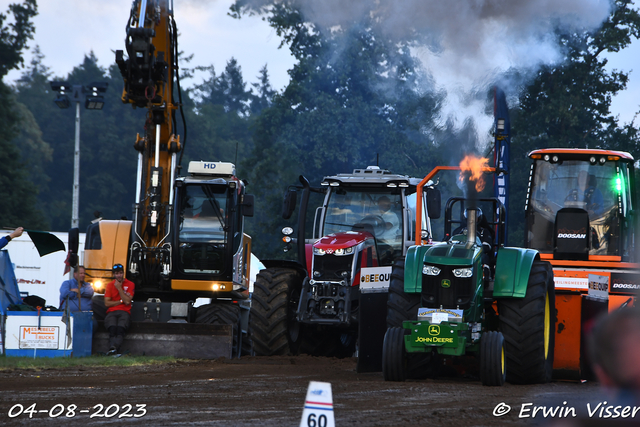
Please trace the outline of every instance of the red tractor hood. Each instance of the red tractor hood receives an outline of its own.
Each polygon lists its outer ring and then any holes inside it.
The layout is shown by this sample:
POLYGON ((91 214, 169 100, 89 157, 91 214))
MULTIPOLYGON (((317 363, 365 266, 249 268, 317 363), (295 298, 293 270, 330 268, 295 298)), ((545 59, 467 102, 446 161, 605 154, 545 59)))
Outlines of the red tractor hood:
POLYGON ((348 231, 333 234, 323 237, 313 244, 313 247, 329 251, 332 249, 345 249, 359 244, 368 239, 373 239, 373 235, 367 232, 348 231))

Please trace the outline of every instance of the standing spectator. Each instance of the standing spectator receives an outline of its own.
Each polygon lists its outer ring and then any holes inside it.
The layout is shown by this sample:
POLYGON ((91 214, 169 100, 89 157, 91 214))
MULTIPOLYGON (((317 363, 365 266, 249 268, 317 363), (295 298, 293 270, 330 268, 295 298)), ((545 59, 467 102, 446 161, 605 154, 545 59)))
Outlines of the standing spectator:
POLYGON ((94 292, 92 285, 84 281, 85 277, 85 270, 84 266, 78 266, 73 273, 73 279, 68 280, 63 282, 60 288, 60 309, 64 310, 68 304, 70 312, 83 311, 92 311, 92 299, 94 292))
POLYGON ((11 240, 22 235, 24 230, 23 227, 17 227, 13 232, 8 235, 1 238, 0 239, 0 249, 4 248, 11 240))
POLYGON ((135 284, 124 277, 123 264, 115 264, 112 268, 115 280, 109 282, 106 286, 104 297, 104 301, 107 311, 104 321, 105 327, 109 333, 109 344, 110 348, 108 354, 113 355, 119 353, 125 335, 130 325, 130 321, 131 305, 134 294, 135 284))

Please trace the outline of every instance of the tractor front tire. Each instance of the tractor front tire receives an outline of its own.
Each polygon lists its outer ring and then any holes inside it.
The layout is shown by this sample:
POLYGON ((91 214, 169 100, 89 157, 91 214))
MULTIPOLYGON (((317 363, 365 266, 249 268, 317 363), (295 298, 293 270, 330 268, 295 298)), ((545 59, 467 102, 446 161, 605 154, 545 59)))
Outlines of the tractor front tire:
POLYGON ((404 339, 405 331, 403 328, 389 328, 384 336, 382 362, 384 381, 405 381, 407 374, 407 355, 405 349, 404 339))
POLYGON ((530 273, 525 298, 498 299, 498 310, 500 329, 504 337, 505 343, 507 374, 507 381, 514 384, 546 383, 551 380, 553 367, 555 336, 555 291, 552 268, 547 261, 534 261, 530 273))
POLYGON ((251 312, 250 317, 253 346, 256 355, 261 356, 297 354, 297 342, 300 338, 300 327, 295 318, 299 295, 300 284, 302 280, 299 274, 296 270, 285 268, 269 268, 260 271, 257 275, 252 296, 251 312))
POLYGON ((486 386, 502 386, 506 378, 504 340, 502 333, 493 331, 483 333, 481 340, 480 347, 480 376, 482 384, 486 386))

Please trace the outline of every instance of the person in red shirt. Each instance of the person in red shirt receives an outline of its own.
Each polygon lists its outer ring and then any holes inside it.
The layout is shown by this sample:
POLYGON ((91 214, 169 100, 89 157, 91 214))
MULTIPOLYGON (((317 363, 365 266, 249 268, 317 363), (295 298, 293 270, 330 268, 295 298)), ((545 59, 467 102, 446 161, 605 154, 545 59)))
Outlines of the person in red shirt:
POLYGON ((131 307, 135 285, 124 277, 124 272, 122 264, 114 264, 113 271, 115 280, 109 282, 106 286, 104 297, 104 302, 107 309, 104 324, 110 335, 109 340, 110 349, 108 353, 111 355, 119 353, 125 335, 130 325, 130 319, 131 307))

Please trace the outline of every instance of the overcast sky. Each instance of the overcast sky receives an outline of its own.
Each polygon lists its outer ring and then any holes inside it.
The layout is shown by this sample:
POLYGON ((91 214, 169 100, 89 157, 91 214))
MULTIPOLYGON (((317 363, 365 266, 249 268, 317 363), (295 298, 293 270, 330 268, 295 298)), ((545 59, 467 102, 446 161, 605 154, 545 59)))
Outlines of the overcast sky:
MULTIPOLYGON (((174 14, 179 34, 178 45, 180 50, 194 55, 189 66, 203 66, 214 65, 217 75, 221 72, 230 58, 235 57, 241 66, 244 78, 248 83, 257 82, 260 68, 267 64, 272 86, 277 89, 283 89, 289 81, 287 71, 294 62, 287 48, 278 49, 280 39, 270 27, 258 17, 244 17, 237 21, 226 14, 234 0, 174 0, 174 14)), ((43 61, 57 77, 63 77, 83 61, 84 55, 94 51, 100 65, 106 68, 114 62, 114 50, 124 50, 125 29, 131 8, 132 0, 38 0, 38 15, 33 19, 36 31, 34 38, 30 43, 31 48, 38 45, 45 57, 43 61)), ((8 4, 22 0, 0 0, 0 12, 6 11, 8 4)), ((8 77, 9 81, 19 78, 21 71, 12 71, 8 77)), ((193 81, 185 81, 186 86, 191 86, 193 81)))
MULTIPOLYGON (((287 71, 294 63, 287 48, 278 49, 280 39, 270 27, 258 17, 244 17, 239 21, 226 15, 233 0, 174 0, 174 12, 179 34, 179 49, 194 56, 190 66, 214 66, 217 73, 221 72, 230 58, 235 57, 240 65, 246 82, 251 83, 257 82, 258 71, 267 63, 271 84, 275 89, 282 90, 290 80, 287 71)), ((56 77, 65 77, 73 68, 81 63, 85 54, 93 51, 101 66, 105 67, 114 62, 114 50, 124 49, 125 27, 131 7, 132 0, 38 0, 39 15, 34 18, 36 30, 34 40, 30 42, 30 48, 38 45, 45 57, 43 63, 49 67, 56 77)), ((640 108, 640 41, 623 52, 610 56, 610 66, 625 71, 631 71, 628 89, 614 100, 613 112, 627 123, 640 108)), ((21 0, 0 0, 0 12, 5 12, 9 4, 21 0)), ((6 79, 10 82, 20 76, 21 71, 12 71, 6 79)), ((201 81, 201 75, 194 80, 183 82, 187 87, 201 81)), ((27 65, 31 55, 27 53, 25 61, 27 65)))

